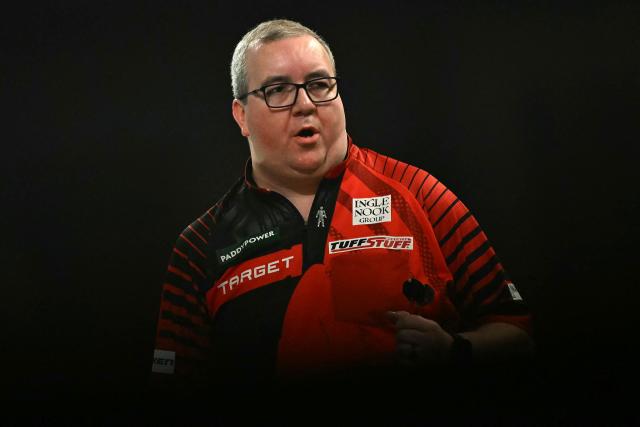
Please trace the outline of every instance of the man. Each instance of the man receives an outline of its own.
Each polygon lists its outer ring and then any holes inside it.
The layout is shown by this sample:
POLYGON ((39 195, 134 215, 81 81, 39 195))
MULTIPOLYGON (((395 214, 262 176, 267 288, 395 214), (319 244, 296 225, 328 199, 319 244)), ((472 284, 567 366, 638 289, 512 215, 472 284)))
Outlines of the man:
POLYGON ((184 385, 198 383, 210 385, 268 384, 273 381, 315 378, 327 375, 337 378, 400 366, 416 368, 462 367, 530 352, 530 316, 515 286, 511 283, 472 214, 443 184, 423 170, 356 146, 347 133, 345 117, 334 60, 328 45, 312 30, 290 20, 265 21, 245 35, 235 49, 231 68, 234 97, 231 113, 248 142, 251 156, 243 176, 220 201, 181 233, 174 249, 163 289, 152 375, 184 385))

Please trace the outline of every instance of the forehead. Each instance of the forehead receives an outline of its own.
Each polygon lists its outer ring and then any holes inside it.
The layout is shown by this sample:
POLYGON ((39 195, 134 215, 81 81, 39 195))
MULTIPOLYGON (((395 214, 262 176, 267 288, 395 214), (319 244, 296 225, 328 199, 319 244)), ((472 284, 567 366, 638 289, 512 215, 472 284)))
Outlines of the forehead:
POLYGON ((312 36, 306 35, 302 36, 283 39, 259 44, 255 47, 248 50, 247 55, 247 68, 249 85, 259 84, 266 79, 276 76, 285 76, 293 80, 297 80, 312 72, 323 71, 332 75, 334 71, 328 54, 322 45, 312 36))

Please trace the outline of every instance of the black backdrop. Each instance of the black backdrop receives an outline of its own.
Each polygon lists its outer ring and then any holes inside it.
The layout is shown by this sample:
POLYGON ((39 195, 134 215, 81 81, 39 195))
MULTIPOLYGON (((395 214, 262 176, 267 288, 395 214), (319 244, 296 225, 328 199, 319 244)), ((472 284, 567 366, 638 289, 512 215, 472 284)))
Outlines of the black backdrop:
POLYGON ((225 2, 192 3, 179 7, 140 2, 59 2, 8 9, 2 15, 2 184, 2 308, 4 376, 13 395, 26 400, 105 389, 140 390, 148 373, 161 284, 172 244, 182 228, 216 201, 241 172, 248 150, 230 114, 231 99, 228 65, 235 44, 246 31, 263 19, 282 17, 299 20, 323 35, 333 48, 343 85, 348 130, 356 142, 425 168, 449 186, 475 213, 511 275, 533 308, 538 349, 535 371, 542 382, 534 404, 555 406, 561 414, 570 399, 581 403, 571 408, 627 416, 631 409, 617 402, 634 389, 638 371, 633 349, 638 338, 635 309, 639 295, 634 246, 638 233, 638 179, 640 7, 636 1, 557 5, 553 2, 313 2, 270 2, 248 5, 225 2))

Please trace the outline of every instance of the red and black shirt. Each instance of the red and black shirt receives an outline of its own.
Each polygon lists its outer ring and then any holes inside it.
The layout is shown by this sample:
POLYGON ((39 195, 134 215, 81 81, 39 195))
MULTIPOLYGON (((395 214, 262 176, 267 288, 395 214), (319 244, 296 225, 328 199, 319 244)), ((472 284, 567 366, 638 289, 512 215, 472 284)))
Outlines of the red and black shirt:
POLYGON ((394 332, 384 314, 387 310, 405 310, 435 320, 448 332, 472 329, 488 322, 507 322, 530 332, 530 317, 526 305, 509 279, 480 226, 462 202, 433 176, 423 170, 350 143, 347 158, 320 182, 307 222, 284 196, 252 185, 250 161, 244 179, 239 180, 222 199, 181 233, 174 247, 162 293, 152 375, 196 382, 254 382, 364 366, 384 366, 392 362, 395 346, 394 332), (404 285, 408 280, 429 286, 434 292, 433 301, 424 304, 408 298, 404 285))

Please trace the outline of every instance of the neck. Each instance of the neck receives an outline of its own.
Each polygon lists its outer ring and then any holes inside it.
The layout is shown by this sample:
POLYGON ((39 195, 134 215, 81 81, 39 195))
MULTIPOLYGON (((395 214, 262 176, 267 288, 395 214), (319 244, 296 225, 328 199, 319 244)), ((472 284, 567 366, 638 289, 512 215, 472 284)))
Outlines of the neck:
POLYGON ((284 173, 280 170, 274 170, 252 161, 252 175, 255 182, 259 187, 277 192, 289 200, 298 210, 306 221, 317 190, 325 175, 333 168, 346 159, 348 152, 348 140, 345 135, 345 141, 344 148, 338 157, 326 163, 322 169, 309 174, 299 173, 292 173, 288 174, 284 173))
POLYGON ((253 176, 257 186, 277 192, 289 200, 298 211, 306 224, 316 192, 322 178, 306 179, 290 179, 283 183, 276 179, 270 179, 269 175, 261 174, 259 170, 253 169, 253 176))
POLYGON ((308 174, 298 172, 282 173, 283 171, 268 167, 263 164, 254 162, 252 157, 252 175, 255 182, 259 187, 277 192, 290 199, 294 197, 314 196, 320 184, 327 172, 328 172, 346 159, 348 154, 348 141, 345 136, 345 143, 342 151, 339 155, 325 163, 320 169, 308 174))
POLYGON ((270 174, 263 170, 257 165, 253 165, 253 177, 257 185, 262 188, 277 192, 290 199, 294 197, 314 196, 320 183, 322 180, 322 176, 318 177, 282 177, 274 174, 270 174))

